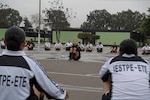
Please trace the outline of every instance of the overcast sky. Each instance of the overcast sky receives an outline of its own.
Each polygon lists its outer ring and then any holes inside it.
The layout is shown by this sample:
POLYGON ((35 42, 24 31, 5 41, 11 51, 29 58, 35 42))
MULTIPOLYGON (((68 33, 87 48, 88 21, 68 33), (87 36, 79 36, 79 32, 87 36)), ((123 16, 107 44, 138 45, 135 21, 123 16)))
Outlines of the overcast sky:
MULTIPOLYGON (((69 8, 73 10, 72 11, 77 13, 75 18, 71 20, 71 27, 80 27, 81 24, 87 19, 86 15, 88 14, 88 16, 90 12, 97 9, 99 10, 106 9, 109 13, 113 14, 112 13, 122 12, 120 11, 125 10, 131 9, 133 11, 138 11, 142 13, 147 13, 148 8, 150 8, 150 0, 62 0, 63 4, 65 8, 69 8)), ((30 15, 37 14, 39 11, 39 0, 0 0, 1 3, 9 5, 9 7, 13 8, 19 11, 22 17, 26 16, 30 18, 32 16, 30 15)), ((50 8, 50 3, 49 5, 48 1, 54 1, 52 0, 41 0, 42 2, 42 10, 44 10, 46 8, 50 8)))

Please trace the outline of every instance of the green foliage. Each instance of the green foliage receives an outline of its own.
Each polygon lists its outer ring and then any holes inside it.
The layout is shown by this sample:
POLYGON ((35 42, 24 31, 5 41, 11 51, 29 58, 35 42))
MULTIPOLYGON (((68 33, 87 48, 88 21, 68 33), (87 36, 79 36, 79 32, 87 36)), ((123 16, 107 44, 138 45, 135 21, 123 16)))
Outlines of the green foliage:
POLYGON ((82 32, 84 33, 79 33, 78 36, 78 38, 86 40, 84 39, 90 39, 95 40, 96 39, 100 39, 100 36, 99 35, 91 34, 88 32, 82 32))
POLYGON ((148 35, 150 35, 150 8, 148 9, 149 15, 147 15, 146 19, 145 17, 141 24, 139 29, 141 29, 139 30, 147 36, 148 35))
POLYGON ((92 38, 98 40, 96 39, 100 39, 100 36, 98 35, 92 35, 92 38))
POLYGON ((120 22, 116 24, 117 29, 130 30, 134 30, 138 28, 139 28, 140 25, 145 16, 145 14, 141 14, 137 11, 134 12, 130 10, 126 11, 123 11, 119 13, 117 13, 116 18, 117 19, 115 19, 111 22, 117 22, 115 21, 120 22))
POLYGON ((5 27, 3 28, 8 27, 15 25, 15 26, 19 26, 22 20, 22 18, 19 13, 18 11, 8 7, 8 6, 1 4, 0 5, 0 20, 1 18, 0 22, 0 26, 1 28, 5 27))
POLYGON ((78 36, 78 38, 83 39, 88 39, 91 35, 92 34, 86 33, 79 33, 78 36))
POLYGON ((143 34, 144 40, 143 38, 144 42, 143 40, 144 43, 147 42, 148 39, 150 39, 150 8, 148 9, 149 15, 146 16, 140 25, 140 28, 137 30, 139 31, 143 34))
POLYGON ((24 19, 24 22, 25 28, 32 28, 32 24, 28 19, 26 16, 24 19))
POLYGON ((60 0, 53 0, 53 2, 49 2, 51 5, 49 9, 46 9, 42 12, 45 14, 45 18, 44 20, 46 24, 45 25, 45 26, 49 26, 54 30, 56 31, 56 39, 60 41, 60 31, 66 29, 70 27, 70 23, 68 22, 66 14, 64 10, 64 6, 62 5, 62 1, 60 0))
POLYGON ((142 33, 147 34, 145 35, 150 35, 150 16, 149 18, 145 18, 141 24, 141 27, 140 28, 142 33))
POLYGON ((95 10, 89 13, 91 14, 87 15, 87 21, 82 24, 81 27, 82 29, 86 29, 99 30, 104 30, 108 29, 108 28, 110 25, 111 18, 111 14, 108 12, 106 11, 108 10, 103 9, 105 10, 95 10))
POLYGON ((45 21, 47 22, 46 26, 47 25, 51 24, 48 22, 51 22, 52 26, 53 29, 59 31, 57 30, 62 30, 68 28, 70 25, 67 21, 66 17, 63 11, 59 10, 54 10, 50 9, 49 11, 47 8, 45 16, 46 16, 46 17, 45 21))
POLYGON ((133 30, 139 27, 141 22, 142 22, 143 18, 144 20, 145 15, 144 13, 142 14, 137 11, 134 12, 130 10, 119 12, 116 14, 111 14, 104 9, 105 10, 95 10, 89 13, 91 14, 87 15, 87 21, 85 22, 81 25, 81 29, 85 29, 98 30, 133 30))

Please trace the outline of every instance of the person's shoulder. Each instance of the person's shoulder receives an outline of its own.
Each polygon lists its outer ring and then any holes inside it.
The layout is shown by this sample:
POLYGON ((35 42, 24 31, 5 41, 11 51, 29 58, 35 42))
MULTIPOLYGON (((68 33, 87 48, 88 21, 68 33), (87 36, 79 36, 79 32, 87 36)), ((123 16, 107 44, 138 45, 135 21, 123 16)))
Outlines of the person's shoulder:
POLYGON ((111 64, 114 58, 115 58, 117 57, 112 57, 108 59, 105 63, 110 64, 111 64))
POLYGON ((147 60, 140 56, 136 56, 136 59, 139 61, 143 62, 147 64, 149 64, 149 62, 147 60))
POLYGON ((116 62, 117 61, 121 61, 122 60, 122 56, 119 55, 111 58, 110 59, 110 63, 116 62))

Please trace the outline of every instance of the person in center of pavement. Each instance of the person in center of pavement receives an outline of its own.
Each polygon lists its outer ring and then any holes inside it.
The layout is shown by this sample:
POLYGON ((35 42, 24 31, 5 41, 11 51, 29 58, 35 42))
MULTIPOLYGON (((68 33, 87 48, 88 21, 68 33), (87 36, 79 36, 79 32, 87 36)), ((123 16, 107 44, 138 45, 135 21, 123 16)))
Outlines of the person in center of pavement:
POLYGON ((100 41, 99 44, 96 45, 97 52, 103 52, 103 45, 100 41))
POLYGON ((93 44, 90 42, 88 42, 86 48, 86 52, 92 52, 93 50, 93 44))
POLYGON ((50 39, 47 39, 46 43, 45 41, 45 47, 44 45, 45 50, 51 50, 51 46, 50 39))
POLYGON ((123 40, 120 44, 119 55, 115 57, 110 58, 102 67, 99 73, 100 77, 103 81, 103 92, 102 100, 150 100, 150 66, 149 62, 145 60, 139 56, 137 56, 137 46, 135 41, 131 39, 125 39, 127 40, 123 40))
POLYGON ((27 45, 26 45, 29 51, 30 50, 34 50, 32 49, 36 46, 35 45, 32 39, 31 38, 29 42, 27 42, 27 45))
POLYGON ((73 44, 69 41, 71 40, 68 40, 68 42, 66 42, 64 49, 67 51, 69 51, 73 44))
POLYGON ((142 47, 142 54, 147 54, 145 55, 150 54, 150 47, 148 43, 144 43, 146 44, 142 47))
POLYGON ((110 49, 112 50, 109 52, 113 53, 117 53, 117 46, 115 41, 113 45, 112 45, 110 49))
POLYGON ((85 51, 85 46, 84 48, 83 42, 82 44, 79 40, 78 44, 80 48, 80 51, 85 51))
POLYGON ((5 33, 5 42, 7 49, 3 51, 1 55, 0 56, 0 74, 1 78, 0 85, 0 91, 1 91, 0 95, 0 99, 3 100, 38 100, 41 98, 38 98, 37 91, 44 93, 47 97, 48 99, 52 99, 63 100, 69 96, 67 91, 61 87, 48 77, 48 75, 45 70, 44 67, 41 66, 39 62, 34 59, 27 56, 24 51, 23 51, 26 44, 25 35, 25 33, 21 28, 12 26, 14 27, 10 27, 5 33))
POLYGON ((55 44, 55 49, 56 51, 60 51, 62 47, 62 45, 60 41, 57 41, 55 44))
POLYGON ((69 60, 73 60, 78 61, 79 60, 81 56, 80 51, 80 46, 79 48, 77 40, 73 40, 73 44, 71 48, 70 49, 69 56, 69 60))

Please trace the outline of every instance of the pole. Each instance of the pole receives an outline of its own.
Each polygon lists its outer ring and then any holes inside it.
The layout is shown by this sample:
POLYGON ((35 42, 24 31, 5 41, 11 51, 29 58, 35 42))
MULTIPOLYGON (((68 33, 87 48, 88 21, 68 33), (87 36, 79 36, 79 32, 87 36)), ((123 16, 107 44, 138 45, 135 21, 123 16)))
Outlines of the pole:
POLYGON ((41 0, 39 0, 39 23, 38 36, 38 51, 40 51, 40 34, 41 22, 41 0))

